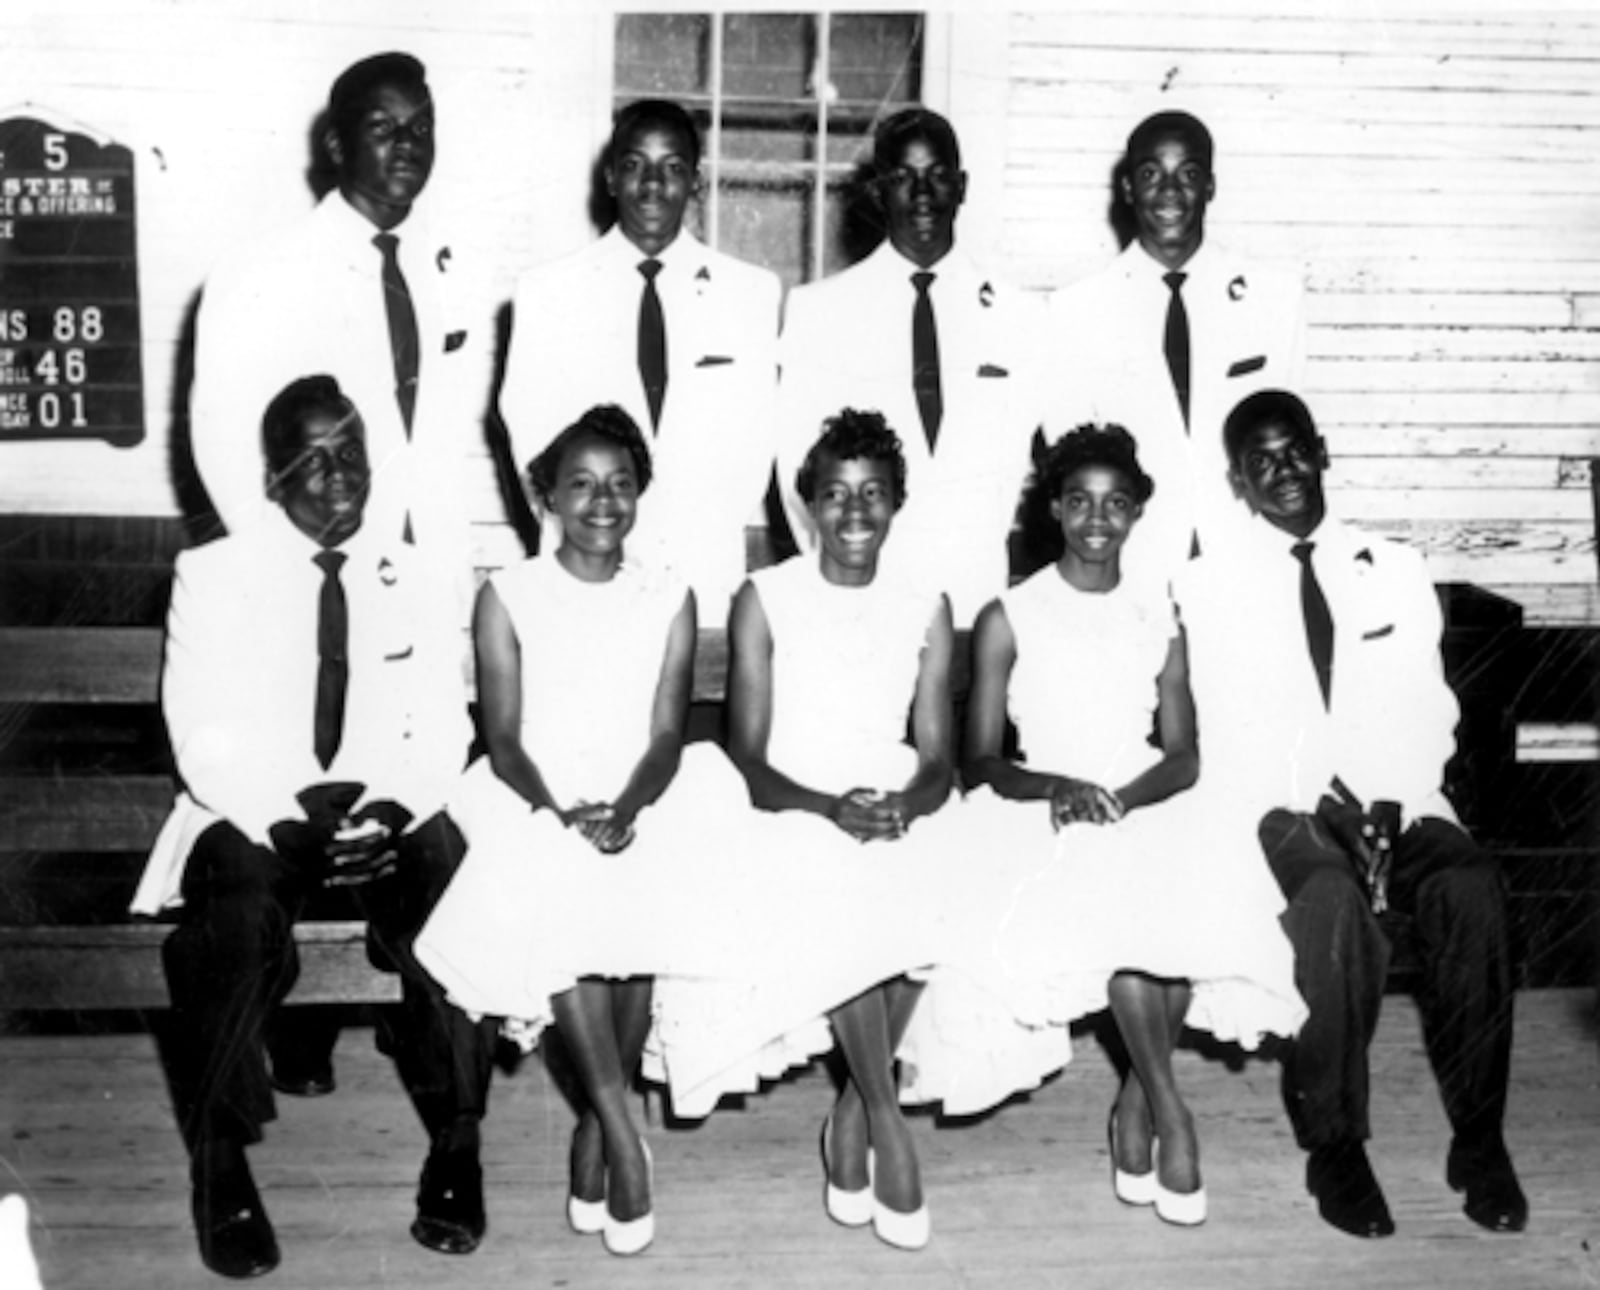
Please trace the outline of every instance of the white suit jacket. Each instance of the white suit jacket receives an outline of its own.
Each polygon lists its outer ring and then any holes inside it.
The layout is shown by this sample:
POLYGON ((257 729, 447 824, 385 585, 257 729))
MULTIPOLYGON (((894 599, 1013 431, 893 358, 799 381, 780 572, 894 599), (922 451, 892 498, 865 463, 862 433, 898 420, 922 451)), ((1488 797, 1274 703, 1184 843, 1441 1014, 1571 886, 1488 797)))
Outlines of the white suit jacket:
MULTIPOLYGON (((630 413, 652 444, 654 476, 625 547, 631 560, 645 566, 669 569, 694 587, 706 622, 720 622, 746 571, 745 526, 765 496, 773 460, 777 333, 781 287, 776 275, 710 249, 683 232, 658 257, 663 267, 656 280, 665 322, 668 381, 659 430, 652 436, 648 406, 638 368, 637 340, 643 254, 616 228, 579 252, 522 274, 516 286, 509 354, 500 404, 517 469, 526 489, 526 465, 594 404, 615 403, 630 413)), ((545 551, 553 551, 560 531, 552 518, 544 529, 545 551)))
POLYGON ((374 479, 364 525, 398 540, 409 515, 416 545, 462 580, 470 580, 471 561, 463 463, 480 438, 490 393, 479 337, 469 346, 469 330, 485 318, 480 286, 468 283, 456 250, 435 236, 415 213, 396 228, 400 262, 416 311, 421 351, 413 431, 408 441, 397 402, 376 228, 334 191, 303 219, 219 266, 206 285, 199 314, 191 418, 192 453, 201 478, 229 533, 236 534, 276 507, 264 495, 260 420, 267 404, 291 380, 323 372, 334 376, 362 414, 374 479))
POLYGON ((931 268, 936 276, 930 288, 939 346, 943 415, 934 451, 929 450, 912 383, 913 265, 885 241, 869 258, 834 277, 793 290, 786 305, 781 355, 779 482, 791 526, 803 546, 813 541, 808 515, 794 488, 795 473, 828 418, 846 407, 881 411, 904 445, 908 471, 908 499, 893 526, 883 557, 928 591, 948 594, 958 628, 969 626, 979 609, 1008 586, 1008 544, 1023 483, 1031 466, 1030 445, 1042 419, 1040 346, 1046 314, 1043 301, 987 274, 957 247, 931 268))
POLYGON ((1304 290, 1297 277, 1254 266, 1206 242, 1184 267, 1183 299, 1189 322, 1191 361, 1190 421, 1187 432, 1162 347, 1170 292, 1162 277, 1166 269, 1134 242, 1109 264, 1052 299, 1052 373, 1047 424, 1051 440, 1083 422, 1118 422, 1137 438, 1142 463, 1157 489, 1123 554, 1123 576, 1170 582, 1190 555, 1195 531, 1203 550, 1235 533, 1246 514, 1228 484, 1222 425, 1229 411, 1244 397, 1261 388, 1301 389, 1305 359, 1304 290))
POLYGON ((276 510, 242 532, 179 554, 168 620, 161 702, 184 791, 156 844, 133 904, 135 913, 153 913, 176 898, 191 844, 216 820, 229 820, 257 844, 268 845, 268 828, 280 820, 305 818, 294 795, 312 784, 351 780, 367 785, 366 800, 389 799, 404 805, 420 823, 442 808, 464 764, 471 736, 457 630, 449 608, 452 588, 412 548, 363 528, 340 548, 348 557, 340 573, 349 613, 349 677, 342 743, 326 770, 313 752, 318 604, 324 574, 312 559, 320 548, 276 510))
POLYGON ((1440 648, 1442 617, 1435 588, 1418 551, 1327 518, 1313 535, 1312 561, 1335 624, 1331 708, 1325 706, 1309 654, 1300 595, 1300 564, 1290 550, 1293 539, 1260 519, 1251 519, 1226 552, 1208 553, 1187 566, 1179 580, 1180 606, 1188 634, 1192 685, 1196 699, 1203 776, 1262 813, 1276 806, 1310 812, 1337 775, 1364 804, 1385 798, 1400 802, 1407 820, 1428 816, 1457 819, 1442 790, 1445 764, 1454 753, 1458 704, 1444 677, 1440 648))

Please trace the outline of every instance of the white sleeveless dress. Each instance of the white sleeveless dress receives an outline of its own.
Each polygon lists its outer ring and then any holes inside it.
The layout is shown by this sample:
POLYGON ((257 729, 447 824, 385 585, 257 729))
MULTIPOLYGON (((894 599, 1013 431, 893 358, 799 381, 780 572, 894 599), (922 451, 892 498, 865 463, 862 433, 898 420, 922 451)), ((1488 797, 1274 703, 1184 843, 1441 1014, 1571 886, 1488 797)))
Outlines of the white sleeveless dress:
MULTIPOLYGON (((551 810, 536 810, 495 775, 486 757, 469 767, 449 808, 469 843, 468 855, 415 942, 418 958, 463 1010, 520 1021, 529 1044, 550 1016, 550 997, 589 975, 623 977, 671 971, 720 971, 738 947, 715 936, 715 927, 687 928, 675 921, 675 911, 694 897, 678 870, 702 843, 692 785, 703 773, 735 780, 712 756, 687 756, 685 765, 661 799, 638 814, 634 843, 618 854, 603 855, 551 810)), ((522 743, 561 807, 616 799, 648 746, 652 711, 670 626, 685 602, 685 584, 625 563, 608 583, 587 583, 572 576, 553 558, 537 558, 494 575, 492 584, 509 614, 521 655, 522 743)))
MULTIPOLYGON (((470 769, 451 808, 469 842, 469 855, 417 939, 416 954, 457 1005, 472 1013, 505 1017, 512 1037, 530 1048, 551 1018, 551 998, 585 976, 655 976, 655 1018, 644 1073, 670 1085, 677 1115, 703 1117, 726 1092, 746 1091, 832 1045, 825 1013, 877 982, 932 960, 933 925, 908 903, 922 821, 900 842, 865 847, 818 817, 755 812, 741 777, 719 749, 695 744, 662 799, 639 813, 634 843, 617 855, 603 855, 546 809, 535 812, 482 761, 470 769), (899 900, 906 916, 877 926, 899 900)), ((523 743, 560 804, 615 799, 642 755, 668 630, 683 601, 683 587, 624 564, 611 583, 582 583, 545 558, 494 577, 522 649, 523 743)), ((846 600, 799 564, 760 584, 774 627, 779 693, 772 734, 785 768, 821 788, 901 787, 915 762, 901 741, 931 606, 883 591, 846 600), (817 592, 814 614, 787 588, 817 592), (813 741, 831 739, 837 755, 819 755, 813 741)))
MULTIPOLYGON (((1193 982, 1194 992, 1186 1024, 1250 1049, 1267 1034, 1294 1035, 1306 1012, 1295 986, 1292 950, 1278 923, 1283 899, 1260 853, 1252 819, 1205 788, 1203 769, 1197 786, 1107 825, 1073 824, 1052 832, 1047 802, 1010 802, 984 787, 968 795, 955 815, 967 854, 978 854, 963 933, 948 945, 903 1046, 903 1101, 942 1101, 949 1113, 975 1113, 1039 1082, 1066 1059, 1068 1023, 1107 1006, 1109 978, 1122 969, 1193 982)), ((1158 679, 1177 628, 1170 600, 1137 594, 1129 584, 1102 595, 1077 591, 1051 565, 1000 597, 1017 646, 1007 701, 1027 766, 1118 788, 1161 759, 1153 742, 1158 679)))
MULTIPOLYGON (((915 820, 901 839, 862 844, 825 818, 806 812, 753 811, 746 795, 717 826, 718 835, 741 839, 741 901, 757 940, 741 980, 657 979, 659 1054, 679 1115, 704 1115, 724 1093, 747 1091, 833 1044, 824 1014, 873 985, 933 963, 946 936, 944 885, 935 877, 948 848, 943 840, 946 809, 915 820)), ((751 576, 772 633, 773 710, 768 750, 770 764, 807 787, 836 794, 857 788, 898 791, 911 779, 918 760, 905 738, 925 640, 940 603, 882 575, 866 587, 839 587, 824 580, 815 558, 799 557, 751 576)))

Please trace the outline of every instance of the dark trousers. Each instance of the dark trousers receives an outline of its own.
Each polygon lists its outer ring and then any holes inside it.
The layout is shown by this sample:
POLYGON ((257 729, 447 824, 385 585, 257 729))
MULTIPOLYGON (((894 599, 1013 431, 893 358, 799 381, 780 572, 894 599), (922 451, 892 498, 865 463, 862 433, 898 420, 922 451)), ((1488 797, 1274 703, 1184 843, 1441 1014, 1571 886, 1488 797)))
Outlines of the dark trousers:
MULTIPOLYGON (((1412 917, 1422 964, 1422 982, 1417 995, 1427 1049, 1453 1131, 1466 1144, 1499 1134, 1504 1115, 1512 1034, 1512 975, 1502 879, 1494 860, 1453 823, 1430 817, 1413 822, 1396 841, 1389 890, 1391 907, 1412 917)), ((1309 1149, 1343 1138, 1370 1137, 1368 1049, 1377 1024, 1389 964, 1390 946, 1344 851, 1314 816, 1273 810, 1261 821, 1260 836, 1266 858, 1289 904, 1281 920, 1296 953, 1296 983, 1309 1008, 1309 1018, 1284 1059, 1285 1103, 1300 1146, 1309 1149)))
POLYGON ((402 976, 402 999, 392 1028, 391 1047, 401 1078, 433 1143, 448 1133, 475 1141, 491 1077, 495 1022, 474 1022, 453 1006, 413 957, 412 942, 461 861, 465 843, 449 816, 439 813, 402 837, 395 872, 362 886, 324 893, 321 857, 292 857, 252 843, 233 825, 220 821, 199 837, 187 864, 180 923, 163 945, 163 959, 173 1006, 166 1055, 181 1126, 191 1151, 208 1139, 227 1137, 245 1143, 259 1141, 261 1126, 276 1116, 264 1052, 264 1028, 298 976, 299 961, 291 929, 313 896, 348 895, 354 915, 368 919, 369 956, 402 976))

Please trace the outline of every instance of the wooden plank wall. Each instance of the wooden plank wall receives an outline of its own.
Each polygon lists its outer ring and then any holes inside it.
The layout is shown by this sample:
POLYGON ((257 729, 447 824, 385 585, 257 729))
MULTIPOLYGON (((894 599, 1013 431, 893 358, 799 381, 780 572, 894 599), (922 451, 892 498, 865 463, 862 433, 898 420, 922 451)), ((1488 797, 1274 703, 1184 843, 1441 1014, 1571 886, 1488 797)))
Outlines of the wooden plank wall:
MULTIPOLYGON (((1588 461, 1600 452, 1600 203, 1600 19, 1577 5, 1516 13, 1411 0, 1289 0, 1270 7, 1238 0, 1057 0, 1008 12, 966 4, 930 16, 928 100, 956 118, 975 183, 961 229, 976 251, 1039 291, 1065 285, 1116 251, 1106 216, 1110 169, 1130 125, 1158 106, 1188 106, 1212 124, 1220 149, 1211 236, 1305 268, 1313 293, 1310 392, 1334 448, 1336 487, 1351 513, 1425 545, 1439 579, 1474 582, 1517 599, 1536 623, 1600 622, 1588 461)), ((382 47, 412 48, 429 63, 441 109, 441 156, 428 201, 480 251, 487 288, 481 353, 492 358, 493 320, 518 270, 589 238, 584 201, 609 106, 612 4, 580 9, 541 0, 391 0, 351 3, 136 0, 20 0, 23 20, 8 29, 8 101, 46 104, 126 141, 137 153, 149 441, 131 452, 93 444, 0 444, 0 513, 173 515, 171 437, 181 422, 185 329, 205 273, 228 245, 291 218, 311 201, 304 181, 309 125, 332 76, 353 58, 382 47)), ((483 565, 517 556, 488 458, 480 453, 472 478, 483 565)))
POLYGON ((1305 268, 1312 293, 1309 392, 1335 457, 1331 481, 1348 513, 1424 546, 1439 580, 1472 581, 1521 602, 1531 622, 1600 622, 1588 460, 1600 451, 1600 116, 1600 16, 1591 11, 1488 10, 1406 1, 1373 5, 1337 0, 1316 7, 1161 3, 1074 5, 1009 15, 1004 251, 1023 280, 1046 287, 1070 282, 1116 250, 1106 219, 1109 173, 1130 127, 1149 112, 1171 106, 1196 111, 1215 132, 1219 190, 1208 227, 1213 240, 1305 268))

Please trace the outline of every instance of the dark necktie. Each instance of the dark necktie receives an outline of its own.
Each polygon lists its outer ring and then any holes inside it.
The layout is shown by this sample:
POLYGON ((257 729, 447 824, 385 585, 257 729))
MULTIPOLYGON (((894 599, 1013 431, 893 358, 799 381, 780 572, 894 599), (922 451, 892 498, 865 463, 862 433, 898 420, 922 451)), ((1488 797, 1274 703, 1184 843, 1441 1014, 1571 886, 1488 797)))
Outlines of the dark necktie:
POLYGON ((314 724, 314 751, 324 770, 330 765, 341 743, 348 678, 348 612, 345 594, 339 579, 339 569, 347 557, 337 550, 323 550, 313 558, 325 573, 319 597, 318 632, 318 653, 319 657, 314 724))
POLYGON ((640 299, 637 351, 639 372, 649 407, 652 429, 658 429, 667 386, 667 354, 664 315, 655 280, 663 267, 658 260, 651 258, 641 262, 637 268, 646 281, 640 299))
POLYGON ((929 449, 934 449, 942 417, 942 396, 940 362, 936 324, 929 290, 935 274, 924 271, 912 274, 911 280, 917 292, 912 320, 913 386, 929 449))
POLYGON ((1331 704, 1331 691, 1335 628, 1329 605, 1313 567, 1312 560, 1313 542, 1301 541, 1293 545, 1292 552, 1301 565, 1300 592, 1308 646, 1325 705, 1331 704))
POLYGON ((1190 402, 1190 339, 1187 312, 1180 292, 1187 274, 1174 271, 1164 275, 1164 280, 1170 290, 1164 337, 1164 352, 1187 430, 1189 424, 1190 402))
POLYGON ((398 239, 393 233, 380 233, 372 239, 383 256, 382 280, 395 378, 396 396, 408 438, 412 429, 420 361, 420 343, 413 301, 398 261, 398 239))

